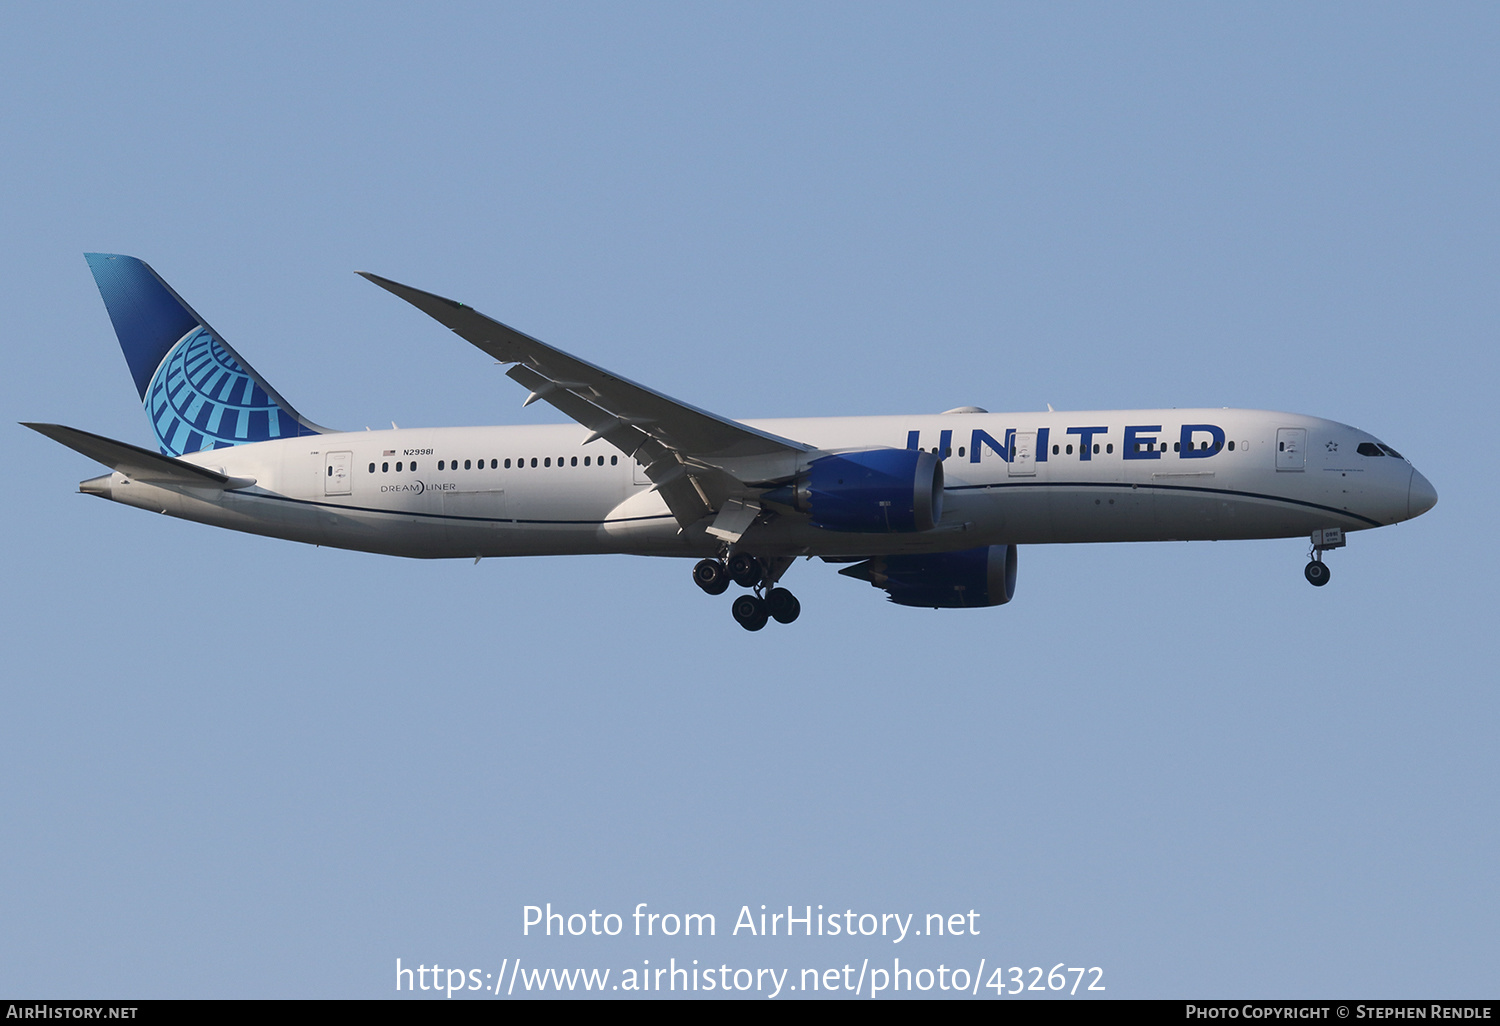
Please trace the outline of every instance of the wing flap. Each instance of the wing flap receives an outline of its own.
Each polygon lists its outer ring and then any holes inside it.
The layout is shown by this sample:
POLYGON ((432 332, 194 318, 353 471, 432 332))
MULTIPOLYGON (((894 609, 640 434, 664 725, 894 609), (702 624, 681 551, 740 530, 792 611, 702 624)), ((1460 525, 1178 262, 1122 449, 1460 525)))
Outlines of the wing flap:
POLYGON ((634 425, 630 419, 611 414, 572 389, 558 386, 556 382, 524 364, 518 364, 507 371, 507 375, 528 389, 531 396, 535 396, 589 429, 595 437, 604 439, 627 455, 632 457, 649 437, 634 425))
POLYGON ((675 455, 625 418, 614 415, 584 398, 580 392, 564 387, 522 363, 508 370, 507 375, 530 390, 530 395, 539 398, 590 430, 589 442, 602 438, 629 457, 639 461, 682 528, 688 527, 713 511, 702 491, 683 477, 684 466, 675 455))
POLYGON ((759 504, 745 502, 739 499, 730 499, 723 504, 713 523, 706 528, 707 533, 732 544, 737 543, 755 521, 762 511, 759 504))

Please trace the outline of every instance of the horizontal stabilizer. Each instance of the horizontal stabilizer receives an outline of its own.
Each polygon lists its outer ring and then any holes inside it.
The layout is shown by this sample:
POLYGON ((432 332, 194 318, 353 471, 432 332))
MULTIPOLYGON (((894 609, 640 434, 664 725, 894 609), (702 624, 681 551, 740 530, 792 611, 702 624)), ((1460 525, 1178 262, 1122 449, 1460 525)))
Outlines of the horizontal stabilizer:
POLYGON ((256 484, 254 478, 234 478, 124 442, 69 427, 54 424, 21 422, 26 426, 137 481, 154 484, 226 489, 240 489, 256 484))

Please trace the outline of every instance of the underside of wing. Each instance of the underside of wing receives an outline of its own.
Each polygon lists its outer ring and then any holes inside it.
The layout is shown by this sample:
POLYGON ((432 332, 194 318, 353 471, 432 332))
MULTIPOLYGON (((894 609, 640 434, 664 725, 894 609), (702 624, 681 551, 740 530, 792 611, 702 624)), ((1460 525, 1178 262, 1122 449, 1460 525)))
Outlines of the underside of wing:
POLYGON ((757 487, 786 479, 796 472, 801 455, 814 451, 812 446, 767 433, 679 401, 554 348, 458 302, 361 271, 360 275, 412 304, 500 362, 513 365, 506 374, 528 389, 526 404, 542 399, 590 430, 589 442, 601 438, 640 462, 683 528, 722 508, 730 499, 742 499, 757 487))

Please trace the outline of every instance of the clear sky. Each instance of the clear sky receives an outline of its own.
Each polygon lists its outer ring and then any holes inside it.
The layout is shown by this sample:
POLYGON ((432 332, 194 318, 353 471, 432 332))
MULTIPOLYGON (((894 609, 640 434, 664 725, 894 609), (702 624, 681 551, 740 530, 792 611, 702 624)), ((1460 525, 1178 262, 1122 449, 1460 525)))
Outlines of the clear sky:
POLYGON ((4 731, 0 768, 0 993, 9 996, 384 996, 402 965, 639 967, 676 960, 737 967, 952 966, 1101 966, 1110 997, 1490 996, 1500 992, 1495 487, 1491 453, 1500 315, 1500 13, 1494 5, 757 4, 190 5, 8 4, 0 12, 0 248, 7 490, 0 541, 4 731), (1023 548, 1016 601, 994 610, 909 610, 815 562, 789 572, 803 618, 750 635, 690 583, 688 562, 621 557, 419 562, 305 547, 152 516, 74 493, 98 466, 13 423, 46 419, 149 445, 149 428, 83 258, 90 249, 145 258, 307 416, 334 427, 542 422, 550 418, 481 353, 350 272, 362 268, 460 299, 547 341, 696 405, 741 417, 1178 406, 1281 408, 1360 425, 1409 455, 1442 497, 1419 521, 1352 536, 1324 590, 1304 583, 1305 540, 1023 548), (729 935, 741 906, 884 914, 978 912, 978 937, 784 939, 729 935), (716 914, 713 939, 522 937, 523 906, 716 914))

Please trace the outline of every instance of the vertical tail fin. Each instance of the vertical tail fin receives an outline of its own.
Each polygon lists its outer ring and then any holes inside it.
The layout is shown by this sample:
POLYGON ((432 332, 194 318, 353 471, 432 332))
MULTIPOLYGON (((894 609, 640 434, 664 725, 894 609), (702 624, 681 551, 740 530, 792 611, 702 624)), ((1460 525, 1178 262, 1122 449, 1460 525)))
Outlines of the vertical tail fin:
POLYGON ((161 451, 169 456, 271 439, 320 434, 327 431, 302 417, 142 260, 123 255, 85 254, 112 322, 161 451))

